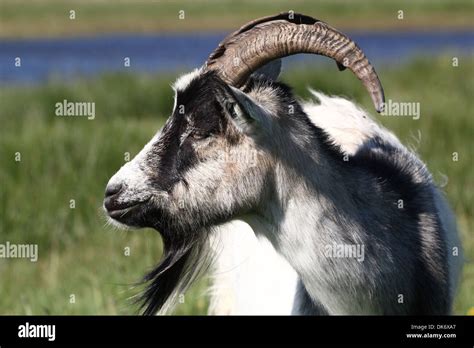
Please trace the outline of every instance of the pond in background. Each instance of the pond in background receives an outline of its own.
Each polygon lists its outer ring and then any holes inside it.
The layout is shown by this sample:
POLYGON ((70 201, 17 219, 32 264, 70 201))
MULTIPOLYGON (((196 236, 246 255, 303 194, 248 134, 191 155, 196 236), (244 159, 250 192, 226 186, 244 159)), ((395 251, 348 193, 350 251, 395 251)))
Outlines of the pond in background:
MULTIPOLYGON (((201 66, 211 52, 226 34, 206 33, 180 34, 135 35, 125 34, 68 38, 12 40, 0 40, 0 83, 37 83, 45 81, 52 77, 65 80, 71 79, 77 76, 93 76, 102 72, 121 71, 157 72, 166 71, 188 70, 201 66), (15 57, 21 57, 21 68, 15 67, 15 57), (125 57, 130 57, 130 67, 124 67, 125 57)), ((430 56, 439 53, 449 53, 457 56, 474 55, 474 32, 407 32, 365 33, 359 32, 349 33, 350 37, 355 40, 364 51, 372 63, 376 66, 383 64, 396 64, 418 55, 430 56)), ((286 66, 304 63, 309 61, 324 62, 325 58, 316 59, 307 54, 285 59, 286 66)))

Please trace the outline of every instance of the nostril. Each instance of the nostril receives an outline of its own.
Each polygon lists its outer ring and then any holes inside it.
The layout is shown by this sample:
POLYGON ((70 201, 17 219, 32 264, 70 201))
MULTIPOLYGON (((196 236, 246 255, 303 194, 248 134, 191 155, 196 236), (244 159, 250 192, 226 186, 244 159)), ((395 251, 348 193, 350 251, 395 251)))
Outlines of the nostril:
POLYGON ((111 184, 107 185, 105 193, 105 197, 109 197, 114 195, 118 193, 122 190, 123 186, 123 185, 119 183, 117 184, 111 184))

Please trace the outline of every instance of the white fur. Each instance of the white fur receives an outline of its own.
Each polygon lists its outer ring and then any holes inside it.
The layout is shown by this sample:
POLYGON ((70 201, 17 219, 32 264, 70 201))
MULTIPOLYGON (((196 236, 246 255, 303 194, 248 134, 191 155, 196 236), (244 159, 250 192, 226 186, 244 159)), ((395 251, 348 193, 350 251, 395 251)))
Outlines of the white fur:
POLYGON ((319 100, 319 104, 309 101, 303 104, 304 110, 314 124, 327 132, 336 144, 340 145, 342 150, 348 154, 353 155, 363 143, 374 136, 378 136, 388 141, 394 146, 401 147, 402 145, 393 133, 377 124, 370 116, 367 112, 360 108, 352 102, 346 99, 335 96, 331 97, 310 89, 313 96, 319 100))
POLYGON ((172 87, 175 91, 184 91, 191 81, 200 75, 201 71, 201 69, 196 69, 188 73, 183 75, 178 78, 174 83, 172 87))
POLYGON ((257 237, 249 225, 240 220, 234 220, 218 227, 217 233, 213 236, 212 245, 217 257, 213 269, 213 286, 210 291, 211 301, 209 314, 244 315, 288 315, 292 313, 293 304, 296 291, 297 279, 297 274, 291 267, 275 250, 269 241, 263 236, 257 237))

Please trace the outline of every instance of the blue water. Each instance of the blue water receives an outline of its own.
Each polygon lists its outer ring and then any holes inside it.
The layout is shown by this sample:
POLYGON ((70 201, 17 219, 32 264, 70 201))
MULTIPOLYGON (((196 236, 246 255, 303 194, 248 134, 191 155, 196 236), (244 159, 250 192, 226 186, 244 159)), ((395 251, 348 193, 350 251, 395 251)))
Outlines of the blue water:
MULTIPOLYGON (((108 71, 134 71, 147 72, 188 70, 200 66, 225 35, 221 33, 194 33, 196 34, 118 35, 108 35, 93 37, 63 38, 55 39, 0 40, 0 83, 36 83, 52 78, 70 80, 77 76, 91 76, 108 71), (124 67, 124 57, 130 57, 131 67, 124 67), (21 67, 15 67, 15 57, 21 57, 21 67)), ((452 32, 367 33, 358 32, 349 34, 360 46, 375 66, 400 63, 414 56, 431 56, 438 52, 447 53, 456 56, 474 56, 474 31, 452 32)), ((302 55, 284 60, 286 65, 293 65, 311 61, 324 62, 326 58, 315 58, 309 55, 302 55)))

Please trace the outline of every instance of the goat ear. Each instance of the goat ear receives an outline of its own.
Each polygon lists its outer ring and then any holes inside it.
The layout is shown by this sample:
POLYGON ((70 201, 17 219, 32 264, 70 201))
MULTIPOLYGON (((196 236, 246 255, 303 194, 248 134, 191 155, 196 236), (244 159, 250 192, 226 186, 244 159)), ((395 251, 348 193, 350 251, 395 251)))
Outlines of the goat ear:
POLYGON ((261 128, 266 121, 267 118, 265 110, 260 106, 249 96, 240 90, 229 85, 226 93, 220 97, 218 99, 223 109, 234 125, 244 133, 252 133, 259 128, 261 128))
POLYGON ((256 76, 261 75, 265 76, 269 79, 276 81, 278 78, 281 72, 281 68, 282 64, 281 59, 275 59, 255 71, 252 75, 256 76))
POLYGON ((260 105, 244 92, 237 88, 230 86, 231 91, 236 102, 236 111, 235 115, 242 120, 239 121, 244 121, 252 123, 262 124, 266 119, 265 115, 266 115, 265 111, 260 105))

